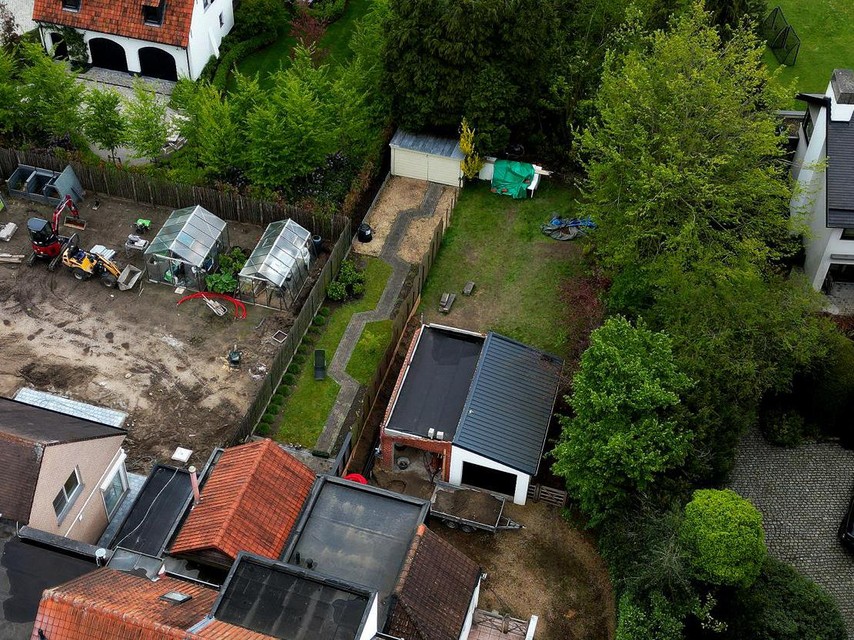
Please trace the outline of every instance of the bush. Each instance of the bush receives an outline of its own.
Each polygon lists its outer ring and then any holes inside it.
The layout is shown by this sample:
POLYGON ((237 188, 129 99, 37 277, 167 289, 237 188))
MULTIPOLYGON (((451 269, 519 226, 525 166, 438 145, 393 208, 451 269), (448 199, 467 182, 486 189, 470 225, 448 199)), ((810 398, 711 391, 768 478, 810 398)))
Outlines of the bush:
POLYGON ((326 317, 318 315, 313 319, 312 323, 316 326, 322 326, 326 324, 326 317))
POLYGON ((850 417, 854 411, 854 341, 842 335, 836 335, 833 340, 825 368, 811 377, 796 384, 795 395, 803 401, 803 413, 808 424, 826 434, 842 438, 844 444, 851 446, 854 442, 850 417))
POLYGON ((270 423, 274 422, 278 415, 278 410, 273 410, 268 408, 265 412, 262 417, 262 421, 266 423, 270 423))
POLYGON ((294 375, 290 373, 286 373, 283 377, 282 379, 282 383, 288 386, 292 386, 296 383, 296 379, 294 375))
POLYGON ((284 2, 280 0, 243 0, 236 5, 234 27, 229 35, 238 43, 249 40, 263 33, 272 33, 274 38, 284 29, 288 22, 290 17, 284 2))
POLYGON ((321 328, 314 325, 311 325, 307 330, 306 335, 311 337, 314 341, 321 332, 321 328))
POLYGON ((271 431, 271 426, 268 424, 263 422, 259 422, 255 430, 255 435, 265 436, 269 435, 271 431))
POLYGON ((237 287, 238 282, 232 273, 228 272, 207 275, 205 278, 205 282, 208 290, 217 293, 229 294, 234 292, 237 287))
POLYGON ((297 353, 295 354, 305 356, 308 352, 308 347, 303 343, 302 343, 297 347, 296 352, 297 353))
POLYGON ((786 410, 776 407, 767 411, 762 419, 761 426, 762 432, 766 440, 774 445, 786 447, 795 447, 802 444, 807 431, 804 419, 799 413, 793 410, 786 410))
POLYGON ((326 25, 333 23, 341 17, 346 10, 347 0, 315 0, 312 4, 309 10, 310 15, 320 22, 326 25))
POLYGON ((364 283, 353 283, 350 288, 352 297, 359 298, 363 296, 365 292, 365 287, 364 283))
POLYGON ((287 373, 295 376, 298 375, 301 369, 300 366, 295 363, 291 363, 288 367, 287 369, 287 373))
POLYGON ((325 318, 329 316, 331 312, 330 308, 323 306, 325 307, 321 307, 317 314, 325 318))
POLYGON ((327 297, 331 300, 337 302, 345 300, 347 296, 347 287, 342 283, 337 281, 333 281, 328 285, 327 292, 327 297))
POLYGON ((650 596, 648 603, 639 602, 631 594, 625 594, 620 598, 618 610, 618 624, 616 632, 616 640, 681 640, 684 625, 681 618, 662 594, 654 591, 650 596))
POLYGON ((757 579, 767 555, 761 514, 754 505, 733 491, 704 489, 695 491, 692 499, 684 508, 684 519, 680 528, 680 539, 684 544, 688 558, 698 579, 709 584, 748 587, 757 579))
POLYGON ((810 639, 833 640, 845 640, 847 636, 845 626, 837 606, 831 597, 820 587, 788 565, 768 556, 763 565, 759 577, 750 588, 736 593, 729 605, 729 628, 724 637, 729 639, 772 640, 803 640, 810 639))
POLYGON ((281 385, 279 389, 278 393, 280 393, 283 398, 287 398, 291 393, 291 388, 287 386, 281 385))
POLYGON ((300 366, 302 366, 306 361, 306 355, 297 354, 292 358, 292 362, 300 366))
POLYGON ((280 398, 274 395, 270 400, 268 404, 268 410, 275 410, 277 413, 283 402, 282 398, 280 398))
POLYGON ((221 57, 220 62, 211 84, 222 91, 226 89, 227 82, 233 67, 244 58, 250 54, 270 44, 276 40, 277 36, 276 31, 267 31, 233 46, 226 54, 221 57))

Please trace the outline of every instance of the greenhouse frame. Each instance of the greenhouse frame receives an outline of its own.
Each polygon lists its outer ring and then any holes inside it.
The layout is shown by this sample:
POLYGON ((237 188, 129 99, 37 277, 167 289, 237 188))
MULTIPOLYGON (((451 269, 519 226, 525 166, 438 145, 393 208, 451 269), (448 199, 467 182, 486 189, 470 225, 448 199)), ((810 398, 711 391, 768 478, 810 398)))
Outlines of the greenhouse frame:
POLYGON ((293 305, 308 280, 311 265, 316 256, 316 248, 310 232, 291 219, 274 222, 268 225, 258 243, 239 274, 241 298, 252 303, 275 308, 284 309, 293 305))
POLYGON ((180 286, 202 291, 206 290, 205 277, 217 269, 219 256, 228 250, 229 244, 227 223, 197 204, 196 206, 173 211, 149 246, 145 251, 145 258, 149 281, 163 283, 178 287, 180 286))

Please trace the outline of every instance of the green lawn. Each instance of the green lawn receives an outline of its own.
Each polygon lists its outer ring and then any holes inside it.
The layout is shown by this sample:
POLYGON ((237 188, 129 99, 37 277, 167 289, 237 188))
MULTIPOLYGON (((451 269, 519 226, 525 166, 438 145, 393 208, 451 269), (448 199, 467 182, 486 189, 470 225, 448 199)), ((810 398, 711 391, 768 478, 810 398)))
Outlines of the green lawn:
POLYGON ((374 377, 380 362, 391 341, 393 325, 391 319, 367 323, 350 359, 347 364, 346 371, 362 385, 368 385, 374 377))
POLYGON ((382 294, 392 270, 388 264, 378 259, 366 258, 366 290, 363 297, 336 307, 329 315, 327 323, 315 344, 309 348, 310 356, 298 377, 293 392, 287 399, 280 416, 280 421, 275 430, 279 441, 298 444, 310 448, 315 445, 338 394, 339 385, 328 377, 322 381, 314 381, 313 358, 313 349, 325 349, 327 362, 331 360, 353 314, 375 308, 382 294))
POLYGON ((491 193, 486 182, 465 186, 452 214, 450 227, 422 292, 421 310, 427 322, 436 322, 482 332, 493 330, 533 346, 561 355, 566 355, 569 332, 573 330, 573 310, 567 308, 566 292, 573 278, 584 273, 580 244, 576 242, 558 242, 540 233, 540 225, 556 215, 569 216, 573 212, 575 192, 546 180, 533 199, 517 200, 491 193), (449 315, 438 313, 438 302, 443 292, 457 292, 457 298, 449 315), (472 297, 461 296, 461 290, 469 279, 477 284, 472 297))
MULTIPOLYGON (((789 23, 794 29, 801 41, 800 51, 795 65, 784 69, 781 74, 781 80, 786 83, 796 80, 795 87, 798 92, 825 93, 833 68, 854 68, 854 3, 850 0, 775 0, 769 4, 769 9, 779 5, 789 23)), ((766 63, 773 69, 779 66, 772 53, 767 49, 765 57, 766 63)))
MULTIPOLYGON (((329 62, 333 68, 345 63, 353 55, 348 44, 356 22, 366 14, 374 0, 349 0, 347 8, 341 18, 330 25, 319 41, 319 47, 329 50, 329 54, 325 61, 329 62)), ((289 34, 291 29, 287 26, 282 36, 269 46, 245 58, 236 66, 243 75, 258 75, 261 86, 267 88, 271 84, 270 75, 281 67, 286 68, 290 63, 290 54, 297 41, 289 34)))

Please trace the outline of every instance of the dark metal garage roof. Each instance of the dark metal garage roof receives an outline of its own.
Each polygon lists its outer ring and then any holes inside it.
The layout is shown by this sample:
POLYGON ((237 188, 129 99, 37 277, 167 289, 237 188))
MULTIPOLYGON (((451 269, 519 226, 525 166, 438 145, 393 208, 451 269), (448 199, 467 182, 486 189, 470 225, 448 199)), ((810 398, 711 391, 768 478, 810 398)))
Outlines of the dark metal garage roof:
POLYGON ((444 157, 462 160, 465 156, 460 149, 458 141, 453 139, 442 138, 425 134, 415 134, 406 132, 401 129, 398 129, 389 143, 391 147, 395 147, 408 150, 444 157))
POLYGON ((854 228, 854 123, 843 121, 831 121, 828 115, 827 151, 827 226, 833 228, 854 228))
POLYGON ((541 458, 558 388, 563 360, 492 332, 487 336, 453 443, 472 452, 531 475, 536 475, 541 458))

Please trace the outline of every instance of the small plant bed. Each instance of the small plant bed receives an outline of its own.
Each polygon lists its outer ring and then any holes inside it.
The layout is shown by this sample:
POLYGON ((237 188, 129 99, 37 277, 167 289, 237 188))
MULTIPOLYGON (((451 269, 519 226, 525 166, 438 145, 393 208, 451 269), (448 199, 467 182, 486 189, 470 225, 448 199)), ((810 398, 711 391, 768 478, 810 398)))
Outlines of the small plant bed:
MULTIPOLYGON (((795 65, 783 69, 776 80, 786 85, 796 79, 795 89, 800 92, 824 93, 830 80, 831 73, 836 68, 854 68, 854 31, 850 28, 854 21, 854 3, 831 0, 816 0, 806 3, 793 0, 781 0, 769 4, 769 9, 779 5, 789 23, 794 29, 801 41, 799 53, 795 65)), ((770 49, 766 49, 764 60, 771 70, 780 66, 770 49)))
POLYGON ((533 199, 517 200, 491 193, 487 182, 478 182, 463 189, 453 213, 451 226, 446 233, 439 253, 423 289, 420 308, 426 322, 435 322, 481 332, 493 330, 530 345, 563 356, 570 355, 570 339, 575 340, 578 333, 589 333, 590 319, 585 317, 598 307, 595 291, 589 304, 568 305, 566 296, 586 278, 582 248, 589 241, 584 239, 568 242, 557 241, 542 234, 539 226, 556 216, 573 217, 575 192, 550 180, 541 186, 533 199), (444 292, 457 294, 452 310, 445 315, 437 307, 444 292), (461 295, 468 280, 476 283, 472 296, 461 295))
POLYGON ((392 320, 383 320, 366 324, 358 342, 347 364, 346 371, 350 375, 362 385, 367 385, 371 382, 382 359, 391 342, 393 325, 392 320))
POLYGON ((312 325, 303 342, 305 361, 302 367, 293 363, 283 378, 281 387, 292 387, 287 397, 270 430, 279 441, 311 448, 315 445, 338 395, 339 385, 328 376, 322 381, 314 380, 313 355, 315 349, 325 349, 328 366, 354 313, 375 309, 393 269, 388 264, 378 259, 363 257, 364 289, 363 297, 340 303, 330 303, 328 315, 317 314, 323 319, 312 325))

